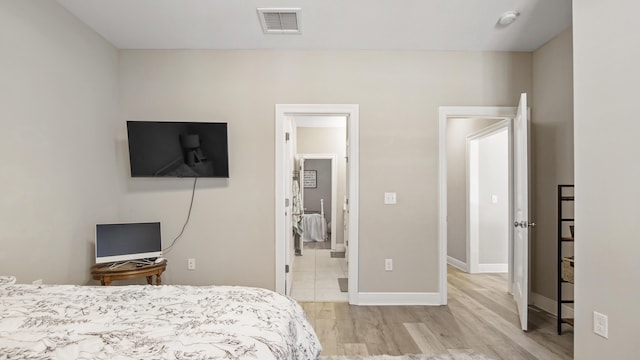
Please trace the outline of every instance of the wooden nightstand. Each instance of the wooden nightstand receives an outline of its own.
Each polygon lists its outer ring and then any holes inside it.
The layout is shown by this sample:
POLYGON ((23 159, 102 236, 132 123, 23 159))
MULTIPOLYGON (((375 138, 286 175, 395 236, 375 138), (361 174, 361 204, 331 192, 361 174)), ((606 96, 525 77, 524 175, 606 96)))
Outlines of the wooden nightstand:
POLYGON ((109 286, 113 280, 123 280, 135 278, 146 277, 148 285, 153 285, 153 277, 155 274, 156 280, 156 285, 161 285, 161 275, 166 269, 167 261, 166 259, 160 263, 137 267, 135 263, 128 263, 114 269, 110 269, 110 263, 106 264, 97 264, 91 267, 91 273, 94 280, 99 280, 103 286, 109 286))

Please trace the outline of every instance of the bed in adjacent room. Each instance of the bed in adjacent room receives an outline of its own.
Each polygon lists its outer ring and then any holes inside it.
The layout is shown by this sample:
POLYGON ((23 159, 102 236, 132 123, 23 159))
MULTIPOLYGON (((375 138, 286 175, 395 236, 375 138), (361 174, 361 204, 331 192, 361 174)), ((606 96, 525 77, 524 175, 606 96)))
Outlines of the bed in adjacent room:
POLYGON ((66 358, 109 359, 117 358, 160 359, 317 359, 321 349, 318 339, 301 308, 294 300, 265 289, 224 286, 124 286, 102 287, 66 285, 20 285, 0 284, 0 358, 17 359, 66 358))
POLYGON ((318 212, 307 211, 306 208, 302 220, 303 238, 305 242, 315 241, 316 242, 320 242, 327 241, 328 237, 328 232, 329 226, 326 219, 324 208, 324 200, 320 198, 320 211, 318 212))

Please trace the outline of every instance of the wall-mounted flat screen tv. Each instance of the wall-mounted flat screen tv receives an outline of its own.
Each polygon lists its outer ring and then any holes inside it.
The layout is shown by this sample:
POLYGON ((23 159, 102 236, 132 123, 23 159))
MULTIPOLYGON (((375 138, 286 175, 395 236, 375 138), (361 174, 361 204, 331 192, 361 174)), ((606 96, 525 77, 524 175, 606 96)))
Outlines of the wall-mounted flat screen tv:
POLYGON ((128 261, 141 259, 162 257, 162 253, 161 230, 159 222, 152 222, 148 223, 134 223, 100 224, 96 225, 95 247, 96 253, 96 264, 111 262, 128 261))
POLYGON ((227 130, 227 123, 195 122, 166 122, 144 121, 127 121, 127 126, 131 177, 202 177, 229 178, 227 130))

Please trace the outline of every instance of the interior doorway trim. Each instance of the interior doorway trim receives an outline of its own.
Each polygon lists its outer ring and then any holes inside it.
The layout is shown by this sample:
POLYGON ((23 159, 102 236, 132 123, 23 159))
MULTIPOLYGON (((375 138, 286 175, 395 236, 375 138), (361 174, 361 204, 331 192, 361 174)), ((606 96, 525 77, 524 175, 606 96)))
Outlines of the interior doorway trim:
POLYGON ((284 177, 290 175, 285 173, 284 155, 285 151, 285 132, 286 117, 294 115, 326 115, 347 116, 348 148, 347 152, 348 160, 347 166, 349 214, 349 238, 348 273, 349 278, 348 287, 349 304, 358 304, 358 285, 359 201, 359 104, 275 104, 275 135, 276 139, 275 158, 275 267, 276 292, 283 294, 285 290, 285 260, 286 256, 285 241, 285 211, 286 192, 284 177))
MULTIPOLYGON (((517 107, 488 107, 466 106, 448 106, 446 107, 439 107, 439 162, 438 170, 439 174, 439 186, 438 209, 439 213, 438 230, 439 258, 439 292, 441 297, 440 302, 441 305, 446 305, 448 301, 447 280, 447 169, 447 120, 450 118, 471 118, 484 119, 493 118, 501 120, 514 117, 517 111, 517 107)), ((511 291, 512 283, 513 282, 511 269, 510 268, 508 283, 509 291, 511 291)), ((511 264, 511 258, 512 254, 509 254, 511 264)))

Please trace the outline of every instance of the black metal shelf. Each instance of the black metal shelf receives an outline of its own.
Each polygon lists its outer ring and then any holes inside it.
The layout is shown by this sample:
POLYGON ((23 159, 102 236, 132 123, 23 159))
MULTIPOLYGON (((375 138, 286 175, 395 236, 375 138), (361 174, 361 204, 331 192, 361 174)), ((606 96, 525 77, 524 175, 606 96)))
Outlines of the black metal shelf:
POLYGON ((563 284, 573 284, 573 282, 567 281, 562 278, 563 254, 563 243, 571 243, 575 241, 573 237, 569 237, 563 236, 563 225, 567 222, 574 222, 575 218, 567 218, 563 217, 563 203, 570 201, 575 201, 574 195, 573 191, 569 192, 569 189, 573 190, 575 185, 558 185, 557 190, 557 242, 558 246, 557 251, 558 258, 557 267, 557 330, 559 335, 562 334, 562 324, 564 323, 574 326, 574 319, 568 318, 563 318, 562 313, 562 308, 563 304, 574 304, 574 299, 563 299, 562 292, 563 284))

